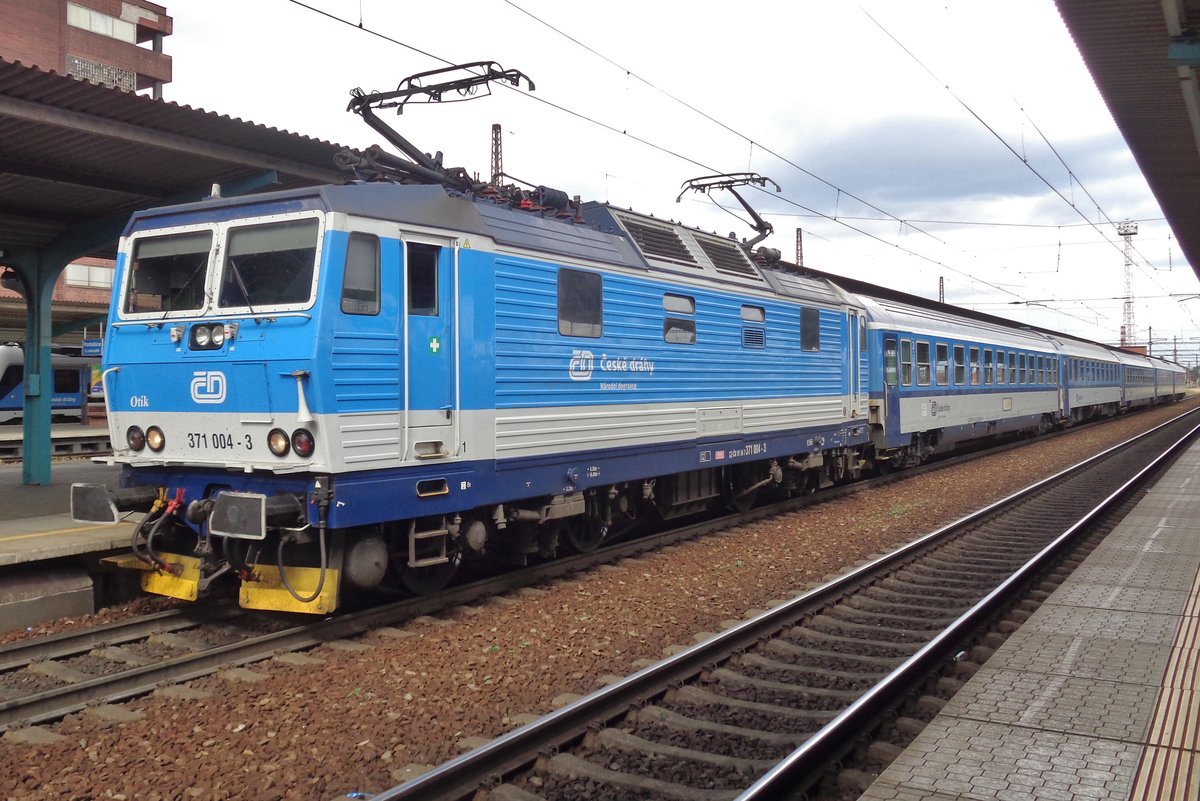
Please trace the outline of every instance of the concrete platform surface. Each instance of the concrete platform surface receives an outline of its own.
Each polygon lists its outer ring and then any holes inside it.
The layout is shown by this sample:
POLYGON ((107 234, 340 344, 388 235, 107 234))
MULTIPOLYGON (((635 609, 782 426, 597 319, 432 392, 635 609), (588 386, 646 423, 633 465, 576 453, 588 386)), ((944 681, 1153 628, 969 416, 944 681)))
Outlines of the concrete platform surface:
POLYGON ((1004 644, 862 797, 862 801, 1007 801, 1097 799, 1116 801, 1195 801, 1200 795, 1200 446, 1193 445, 1078 570, 1004 644))

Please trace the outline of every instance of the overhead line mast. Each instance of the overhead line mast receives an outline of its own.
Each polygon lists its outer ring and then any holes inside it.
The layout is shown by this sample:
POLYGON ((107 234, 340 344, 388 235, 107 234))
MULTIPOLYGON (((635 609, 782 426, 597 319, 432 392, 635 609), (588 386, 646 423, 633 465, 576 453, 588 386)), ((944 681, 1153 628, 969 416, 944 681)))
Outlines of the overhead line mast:
POLYGON ((1122 347, 1134 344, 1135 340, 1135 318, 1132 282, 1133 255, 1132 238, 1138 231, 1138 223, 1127 220, 1117 225, 1117 232, 1124 240, 1124 296, 1123 321, 1120 332, 1120 343, 1122 347))

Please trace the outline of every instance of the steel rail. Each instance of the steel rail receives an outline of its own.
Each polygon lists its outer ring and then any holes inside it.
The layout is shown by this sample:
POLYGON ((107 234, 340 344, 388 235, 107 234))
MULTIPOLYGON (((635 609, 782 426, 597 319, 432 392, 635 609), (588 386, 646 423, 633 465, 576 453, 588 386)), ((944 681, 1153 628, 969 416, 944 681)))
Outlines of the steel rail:
POLYGON ((790 796, 825 765, 841 756, 857 736, 866 730, 893 705, 893 699, 908 693, 955 652, 959 645, 1008 602, 1030 578, 1049 564, 1074 541, 1077 535, 1143 483, 1146 477, 1193 440, 1200 431, 1198 424, 1103 500, 887 676, 875 685, 738 797, 736 801, 766 801, 790 796))
POLYGON ((176 631, 237 616, 245 613, 231 604, 223 603, 208 607, 191 607, 168 610, 90 627, 81 631, 67 631, 56 634, 16 641, 0 647, 0 673, 21 668, 38 661, 60 659, 85 653, 97 647, 115 645, 139 640, 156 634, 176 631))
MULTIPOLYGON (((585 733, 592 726, 615 719, 637 705, 696 675, 729 655, 747 649, 814 610, 823 607, 883 573, 889 572, 928 548, 949 539, 975 523, 1050 486, 1187 417, 1192 410, 929 533, 891 553, 860 566, 838 578, 578 700, 441 765, 405 783, 370 796, 371 801, 405 801, 461 798, 476 790, 482 778, 504 776, 530 763, 532 759, 585 733)), ((772 777, 770 792, 778 792, 786 781, 796 782, 795 777, 832 752, 840 741, 833 735, 824 733, 828 725, 799 748, 800 758, 794 754, 762 778, 772 777)), ((963 616, 976 627, 999 605, 1004 594, 1038 568, 1026 566, 963 616)), ((875 715, 889 692, 894 699, 897 685, 894 678, 886 687, 870 690, 829 725, 847 717, 859 722, 867 715, 875 715)), ((1039 567, 1058 550, 1057 546, 1098 513, 1094 509, 1035 557, 1039 567)), ((930 643, 905 662, 926 667, 944 657, 930 643)), ((941 645, 961 642, 967 621, 955 626, 955 633, 938 635, 934 641, 941 645)), ((754 801, 774 797, 765 789, 755 789, 754 801)), ((1160 457, 1136 475, 1144 475, 1165 457, 1160 457)), ((1115 493, 1100 506, 1107 509, 1119 493, 1115 493)), ((1125 491, 1137 478, 1122 486, 1125 491)), ((1200 429, 1197 425, 1185 439, 1200 429)))

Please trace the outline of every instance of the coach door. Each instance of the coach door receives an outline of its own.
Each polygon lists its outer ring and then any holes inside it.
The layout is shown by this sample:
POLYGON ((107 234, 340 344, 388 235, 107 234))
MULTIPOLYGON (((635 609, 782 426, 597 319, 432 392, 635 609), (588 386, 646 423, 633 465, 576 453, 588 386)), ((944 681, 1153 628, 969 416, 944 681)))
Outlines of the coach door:
POLYGON ((455 339, 457 305, 454 301, 457 249, 446 243, 405 240, 404 245, 404 312, 402 323, 406 352, 404 384, 405 459, 437 459, 453 455, 456 451, 457 409, 456 397, 457 351, 455 339))
POLYGON ((852 417, 865 417, 867 409, 868 389, 865 385, 867 374, 867 335, 864 317, 859 312, 849 311, 848 318, 850 356, 848 360, 850 367, 850 396, 852 417))

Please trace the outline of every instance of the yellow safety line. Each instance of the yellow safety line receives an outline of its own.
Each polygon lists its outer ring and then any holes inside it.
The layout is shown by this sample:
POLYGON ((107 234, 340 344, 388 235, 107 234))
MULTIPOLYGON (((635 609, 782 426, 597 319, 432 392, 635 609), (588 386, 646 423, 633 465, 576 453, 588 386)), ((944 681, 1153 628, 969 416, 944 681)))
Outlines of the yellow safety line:
MULTIPOLYGON (((0 536, 0 542, 8 542, 25 539, 61 534, 66 534, 87 531, 98 531, 104 528, 112 528, 115 526, 84 526, 75 528, 52 530, 27 534, 0 536)), ((120 521, 116 526, 132 524, 132 521, 120 521)))
POLYGON ((1200 666, 1198 662, 1197 642, 1200 635, 1200 618, 1197 613, 1200 602, 1200 571, 1194 581, 1173 642, 1171 656, 1163 676, 1163 684, 1156 703, 1153 719, 1147 731, 1147 744, 1143 750, 1129 797, 1130 801, 1171 801, 1178 798, 1195 798, 1200 784, 1200 756, 1197 752, 1197 704, 1200 699, 1200 666))

